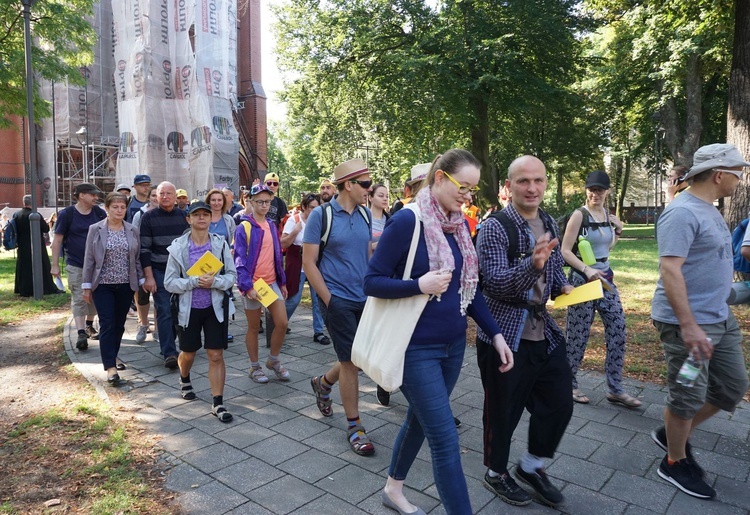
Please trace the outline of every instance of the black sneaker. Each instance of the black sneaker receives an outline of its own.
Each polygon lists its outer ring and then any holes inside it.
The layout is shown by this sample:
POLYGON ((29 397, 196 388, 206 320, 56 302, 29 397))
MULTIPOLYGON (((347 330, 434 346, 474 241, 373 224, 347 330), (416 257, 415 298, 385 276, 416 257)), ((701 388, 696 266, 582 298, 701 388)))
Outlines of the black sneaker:
POLYGON ((78 333, 76 344, 76 348, 79 350, 85 350, 89 347, 88 346, 87 336, 85 332, 83 333, 78 333))
POLYGON ((459 428, 462 424, 461 420, 456 417, 452 417, 454 418, 454 423, 456 428, 459 428))
POLYGON ((497 477, 491 477, 488 472, 485 475, 483 483, 486 488, 496 494, 500 499, 509 504, 519 506, 524 506, 530 504, 532 499, 528 493, 519 486, 507 472, 497 477))
POLYGON ((553 507, 562 502, 564 498, 560 491, 550 482, 546 473, 542 468, 538 469, 533 473, 526 473, 519 465, 515 468, 514 472, 517 478, 531 487, 532 487, 541 501, 546 504, 553 507))
POLYGON ((696 467, 687 458, 676 462, 670 466, 666 455, 662 461, 657 472, 660 477, 671 483, 688 495, 698 498, 705 499, 713 499, 716 494, 715 490, 705 482, 696 467))
MULTIPOLYGON (((668 446, 665 427, 661 426, 660 428, 656 429, 651 432, 651 438, 663 451, 668 452, 668 446)), ((692 453, 692 445, 688 442, 686 442, 685 452, 687 460, 697 469, 701 477, 705 477, 705 471, 699 466, 692 453)))
POLYGON ((390 398, 391 394, 383 389, 378 384, 376 395, 378 401, 380 405, 385 406, 389 406, 390 398))
POLYGON ((330 338, 323 333, 315 333, 313 339, 313 341, 322 345, 329 345, 331 342, 330 338))
POLYGON ((93 325, 87 325, 86 328, 86 333, 87 337, 94 340, 98 340, 99 339, 99 335, 97 330, 95 329, 93 325))

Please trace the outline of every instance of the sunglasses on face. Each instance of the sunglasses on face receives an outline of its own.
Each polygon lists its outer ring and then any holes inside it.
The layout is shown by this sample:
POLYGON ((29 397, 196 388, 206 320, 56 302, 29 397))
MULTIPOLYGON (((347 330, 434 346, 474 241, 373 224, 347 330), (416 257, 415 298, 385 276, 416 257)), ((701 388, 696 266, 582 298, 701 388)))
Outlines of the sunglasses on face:
POLYGON ((268 186, 274 186, 274 187, 279 185, 279 183, 277 182, 271 181, 267 181, 265 184, 268 186))
POLYGON ((372 184, 372 180, 351 180, 348 182, 354 183, 359 185, 363 188, 365 189, 369 189, 370 188, 372 184))

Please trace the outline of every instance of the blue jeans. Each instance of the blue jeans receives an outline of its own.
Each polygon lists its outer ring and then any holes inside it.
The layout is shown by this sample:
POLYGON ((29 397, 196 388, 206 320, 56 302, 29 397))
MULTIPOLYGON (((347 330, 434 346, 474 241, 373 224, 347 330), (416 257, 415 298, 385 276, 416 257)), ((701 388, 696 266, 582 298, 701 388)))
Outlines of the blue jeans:
POLYGON ((118 355, 128 313, 133 296, 129 283, 121 284, 100 284, 92 293, 93 302, 98 312, 100 328, 99 346, 102 362, 105 370, 116 366, 116 359, 118 355))
POLYGON ((170 299, 171 295, 164 287, 164 281, 165 271, 160 270, 152 267, 153 276, 157 286, 157 292, 153 295, 155 308, 156 308, 157 325, 159 336, 159 342, 162 355, 165 359, 170 356, 177 356, 178 353, 176 349, 173 322, 171 314, 170 299))
MULTIPOLYGON (((318 305, 318 297, 314 289, 310 286, 310 292, 312 305, 313 319, 313 326, 314 334, 323 333, 323 320, 318 305)), ((306 277, 304 271, 301 273, 299 291, 293 296, 286 299, 285 304, 288 320, 290 320, 300 302, 306 277)))
POLYGON ((405 355, 404 375, 401 391, 409 403, 405 421, 395 441, 389 475, 397 480, 404 480, 426 437, 430 448, 434 478, 442 504, 449 515, 472 513, 465 477, 462 469, 458 435, 449 401, 450 395, 458 379, 463 361, 466 344, 464 336, 450 343, 410 344, 405 355))

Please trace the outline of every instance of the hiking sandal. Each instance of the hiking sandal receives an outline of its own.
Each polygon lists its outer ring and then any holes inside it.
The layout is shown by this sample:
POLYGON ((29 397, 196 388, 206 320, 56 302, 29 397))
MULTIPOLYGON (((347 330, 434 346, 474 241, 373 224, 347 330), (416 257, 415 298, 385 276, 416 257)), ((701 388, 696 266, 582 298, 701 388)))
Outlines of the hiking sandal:
POLYGON ((316 397, 316 403, 318 408, 323 416, 328 417, 332 416, 333 413, 332 408, 332 401, 329 396, 326 400, 325 395, 330 395, 330 390, 326 393, 321 384, 321 376, 316 376, 311 378, 311 386, 316 397))
POLYGON ((361 456, 370 456, 374 454, 375 450, 374 446, 367 435, 365 429, 360 425, 356 425, 348 428, 347 433, 347 440, 352 450, 357 454, 361 456), (352 439, 352 435, 356 434, 357 436, 352 439))
POLYGON ((183 399, 188 400, 196 400, 196 395, 190 382, 184 383, 180 380, 179 383, 180 389, 180 393, 183 399))
POLYGON ((216 405, 218 406, 213 406, 211 411, 213 415, 217 417, 220 422, 224 423, 228 423, 232 421, 233 417, 227 410, 224 405, 216 405))

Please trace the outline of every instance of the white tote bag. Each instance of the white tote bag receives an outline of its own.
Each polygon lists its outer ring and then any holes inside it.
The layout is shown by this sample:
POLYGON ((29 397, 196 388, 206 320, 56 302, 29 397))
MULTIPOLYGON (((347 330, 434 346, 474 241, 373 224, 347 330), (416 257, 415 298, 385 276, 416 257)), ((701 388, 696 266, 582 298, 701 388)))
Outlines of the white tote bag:
MULTIPOLYGON (((393 391, 402 385, 405 353, 416 325, 429 299, 429 295, 422 294, 411 297, 396 299, 387 299, 368 297, 353 343, 351 358, 352 362, 366 373, 370 378, 387 391, 393 391)), ((411 280, 411 273, 421 230, 420 213, 416 204, 408 204, 404 208, 414 210, 416 221, 402 280, 411 280)))

